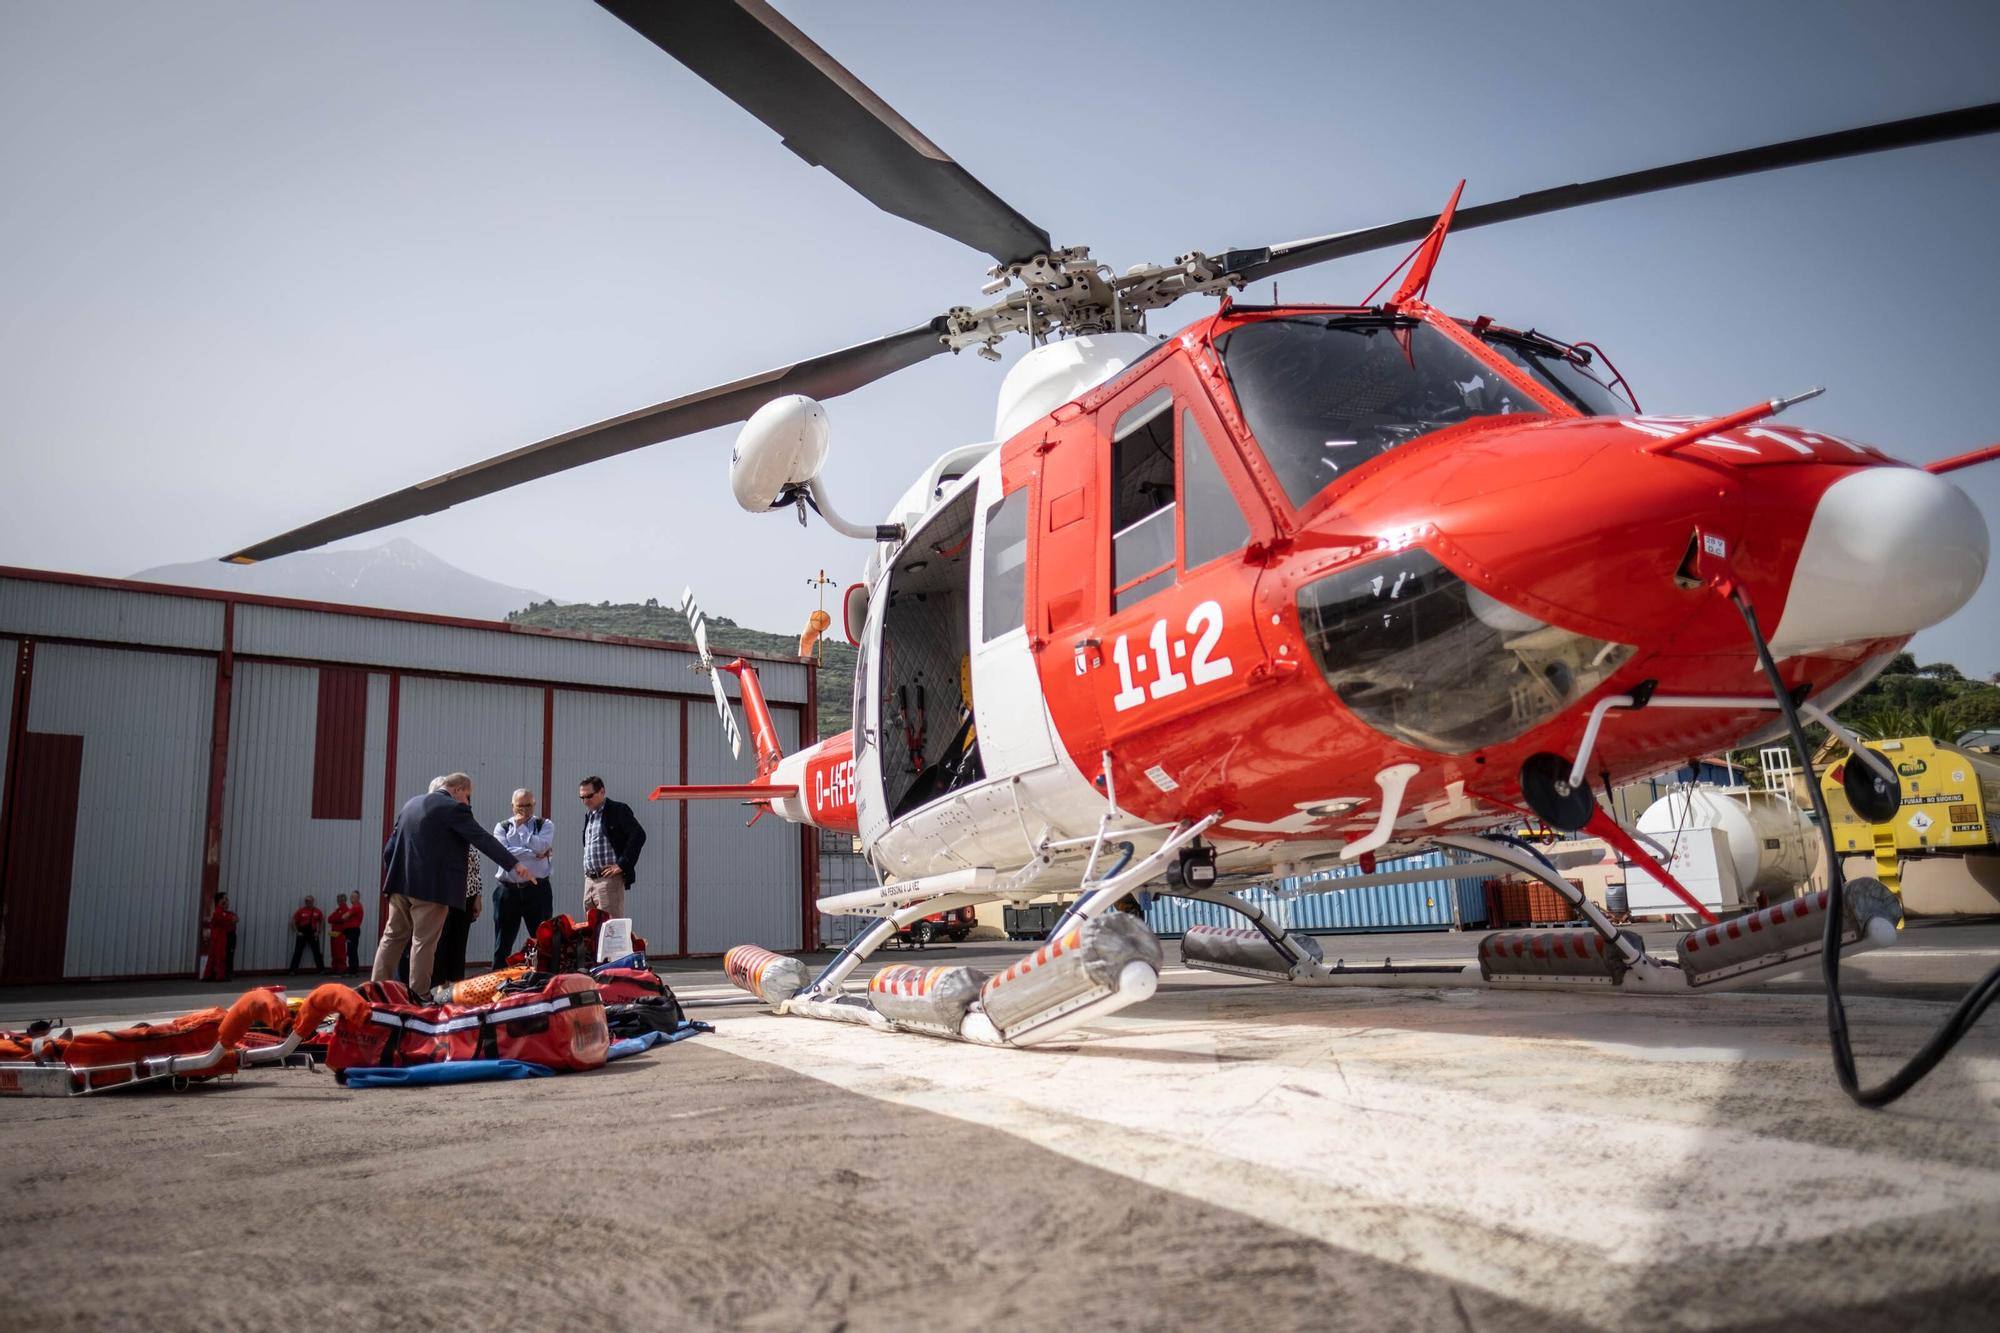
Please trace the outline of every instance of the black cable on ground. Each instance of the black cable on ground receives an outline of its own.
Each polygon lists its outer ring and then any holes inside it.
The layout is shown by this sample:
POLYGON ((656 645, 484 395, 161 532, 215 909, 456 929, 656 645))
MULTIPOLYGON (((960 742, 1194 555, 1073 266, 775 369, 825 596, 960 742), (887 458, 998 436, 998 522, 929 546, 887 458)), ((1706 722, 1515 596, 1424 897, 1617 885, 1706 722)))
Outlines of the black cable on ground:
POLYGON ((2000 994, 2000 966, 1967 991, 1949 1017, 1901 1069, 1873 1089, 1860 1087, 1838 982, 1840 962, 1839 946, 1843 923, 1844 880, 1827 810, 1795 703, 1781 675, 1750 604, 1739 590, 1729 594, 1745 621, 1765 675, 1776 698, 1801 761, 1803 774, 1817 817, 1828 868, 1829 899, 1822 944, 1822 975, 1827 992, 1829 1036, 1837 1077, 1844 1091, 1859 1105, 1873 1110, 1887 1106, 1913 1087, 1941 1061, 2000 994))

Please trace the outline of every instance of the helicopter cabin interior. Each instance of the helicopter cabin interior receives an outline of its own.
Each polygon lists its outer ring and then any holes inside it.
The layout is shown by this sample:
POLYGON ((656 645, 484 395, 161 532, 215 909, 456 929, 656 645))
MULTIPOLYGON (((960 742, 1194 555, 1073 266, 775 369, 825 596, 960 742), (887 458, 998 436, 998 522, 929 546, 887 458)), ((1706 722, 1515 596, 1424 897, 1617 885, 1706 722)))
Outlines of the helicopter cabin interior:
POLYGON ((881 760, 884 801, 894 818, 983 777, 972 707, 969 674, 971 577, 976 488, 968 485, 936 511, 896 554, 886 585, 878 678, 881 760))

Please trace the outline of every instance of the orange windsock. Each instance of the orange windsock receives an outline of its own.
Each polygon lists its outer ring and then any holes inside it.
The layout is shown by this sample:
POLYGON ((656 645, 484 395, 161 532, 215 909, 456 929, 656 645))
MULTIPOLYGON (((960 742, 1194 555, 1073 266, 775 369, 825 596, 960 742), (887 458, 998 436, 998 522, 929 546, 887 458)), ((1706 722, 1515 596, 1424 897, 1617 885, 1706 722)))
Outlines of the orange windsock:
POLYGON ((315 988, 305 999, 293 1029, 302 1038, 310 1037, 329 1013, 338 1013, 342 1018, 357 1024, 366 1021, 372 1007, 352 988, 336 983, 326 983, 315 988))
POLYGON ((284 1031, 289 1015, 284 1001, 271 989, 257 988, 239 997, 224 1016, 218 1034, 218 1040, 221 1045, 232 1048, 238 1046, 252 1026, 260 1025, 277 1032, 284 1031))
POLYGON ((831 615, 823 610, 815 610, 809 617, 806 630, 801 636, 799 642, 799 656, 811 656, 823 633, 831 624, 831 615))

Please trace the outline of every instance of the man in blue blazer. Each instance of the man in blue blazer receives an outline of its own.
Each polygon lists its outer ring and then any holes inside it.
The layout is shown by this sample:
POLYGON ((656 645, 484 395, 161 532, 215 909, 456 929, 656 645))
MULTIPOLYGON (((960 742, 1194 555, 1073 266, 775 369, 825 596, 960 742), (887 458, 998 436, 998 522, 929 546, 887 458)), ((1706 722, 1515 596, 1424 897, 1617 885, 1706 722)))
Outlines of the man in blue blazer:
POLYGON ((384 932, 375 953, 371 979, 379 982, 393 976, 406 944, 411 948, 410 979, 412 993, 421 999, 428 994, 436 950, 450 907, 464 908, 468 857, 475 848, 496 864, 528 876, 532 872, 480 825, 468 806, 474 786, 469 775, 454 772, 445 779, 441 789, 410 800, 402 807, 383 853, 384 887, 389 903, 384 932))

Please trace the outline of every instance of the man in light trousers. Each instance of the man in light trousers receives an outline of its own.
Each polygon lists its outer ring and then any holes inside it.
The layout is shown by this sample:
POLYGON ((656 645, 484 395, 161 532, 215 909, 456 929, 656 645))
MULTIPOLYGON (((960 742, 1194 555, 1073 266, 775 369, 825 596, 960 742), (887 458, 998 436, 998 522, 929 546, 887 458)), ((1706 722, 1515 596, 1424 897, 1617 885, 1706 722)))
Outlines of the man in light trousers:
POLYGON ((406 944, 410 949, 410 987, 413 994, 421 997, 429 992, 436 949, 450 906, 464 907, 468 859, 474 848, 498 865, 511 866, 520 875, 533 872, 480 825, 469 808, 474 783, 466 773, 452 773, 443 779, 442 788, 412 799, 402 807, 384 852, 384 891, 389 895, 387 920, 374 957, 372 979, 379 982, 393 976, 406 944))

